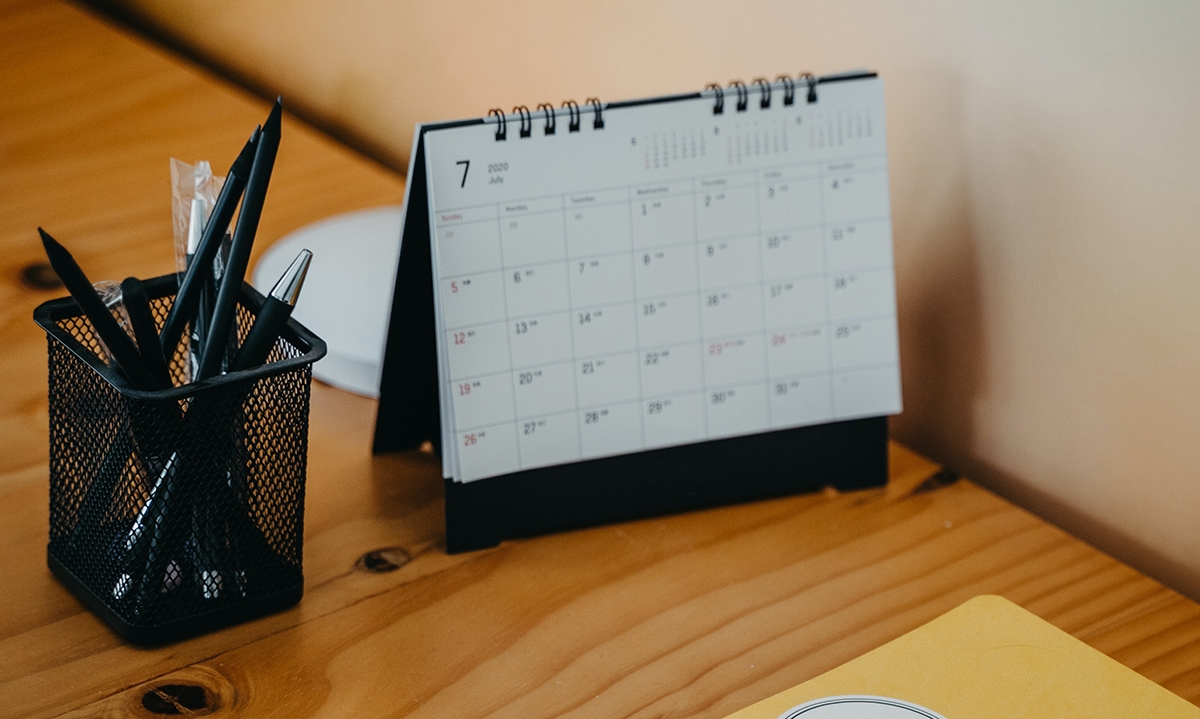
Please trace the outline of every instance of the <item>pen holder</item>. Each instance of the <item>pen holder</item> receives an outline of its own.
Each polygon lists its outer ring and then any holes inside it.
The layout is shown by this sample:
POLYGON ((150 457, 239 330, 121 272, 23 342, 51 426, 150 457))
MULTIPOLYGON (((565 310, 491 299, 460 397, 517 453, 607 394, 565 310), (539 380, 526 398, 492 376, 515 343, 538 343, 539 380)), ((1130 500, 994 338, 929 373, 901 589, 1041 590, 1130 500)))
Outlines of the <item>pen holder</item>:
MULTIPOLYGON (((70 297, 43 303, 33 317, 49 336, 50 532, 47 554, 50 570, 90 608, 123 637, 137 644, 160 644, 283 609, 298 602, 303 592, 302 555, 303 515, 312 363, 325 354, 325 343, 293 320, 289 322, 263 366, 161 391, 134 390, 106 362, 92 326, 70 297)), ((173 300, 177 279, 171 274, 144 283, 160 328, 173 300)), ((237 315, 236 336, 243 340, 264 297, 248 285, 243 285, 237 315)), ((187 373, 187 339, 169 365, 177 382, 187 373)))

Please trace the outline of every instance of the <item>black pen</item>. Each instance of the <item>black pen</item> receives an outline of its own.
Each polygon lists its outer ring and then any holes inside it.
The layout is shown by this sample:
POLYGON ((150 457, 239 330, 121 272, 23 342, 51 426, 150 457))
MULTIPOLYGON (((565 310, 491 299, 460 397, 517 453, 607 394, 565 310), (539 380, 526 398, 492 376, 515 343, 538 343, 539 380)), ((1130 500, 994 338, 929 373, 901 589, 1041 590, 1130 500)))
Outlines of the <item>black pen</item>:
POLYGON ((151 311, 148 298, 141 281, 134 277, 128 277, 121 284, 122 295, 126 311, 130 319, 141 357, 145 366, 156 378, 160 385, 166 388, 173 386, 168 366, 162 355, 155 321, 151 311))
POLYGON ((192 349, 195 357, 194 373, 198 373, 202 348, 207 339, 209 326, 220 280, 227 260, 232 239, 230 233, 226 232, 222 240, 209 270, 203 280, 199 303, 196 312, 196 325, 203 328, 199 335, 202 340, 192 349))
POLYGON ((171 563, 177 564, 185 546, 188 528, 180 516, 186 509, 190 496, 188 482, 183 481, 178 454, 172 452, 160 465, 151 470, 157 477, 129 529, 124 542, 123 565, 128 569, 118 577, 112 591, 114 598, 121 600, 130 589, 137 590, 132 598, 140 612, 152 611, 179 582, 180 570, 170 571, 171 563))
POLYGON ((264 363, 292 312, 301 290, 312 258, 312 253, 305 249, 300 252, 274 286, 258 312, 254 323, 238 353, 231 364, 230 371, 249 369, 264 363))
POLYGON ((236 311, 237 302, 260 218, 280 139, 282 106, 280 97, 276 102, 260 133, 233 237, 229 258, 223 273, 202 354, 197 380, 209 379, 219 373, 236 311))
POLYGON ((205 275, 211 273, 212 262, 243 192, 258 142, 260 132, 256 129, 231 167, 211 213, 205 225, 199 244, 182 280, 174 302, 160 334, 160 345, 165 361, 169 362, 173 358, 187 323, 192 320, 200 297, 200 288, 205 275))
POLYGON ((145 390, 167 389, 144 365, 138 350, 96 293, 91 283, 67 250, 39 226, 39 230, 49 262, 69 292, 91 323, 97 334, 107 347, 116 365, 135 388, 145 390))

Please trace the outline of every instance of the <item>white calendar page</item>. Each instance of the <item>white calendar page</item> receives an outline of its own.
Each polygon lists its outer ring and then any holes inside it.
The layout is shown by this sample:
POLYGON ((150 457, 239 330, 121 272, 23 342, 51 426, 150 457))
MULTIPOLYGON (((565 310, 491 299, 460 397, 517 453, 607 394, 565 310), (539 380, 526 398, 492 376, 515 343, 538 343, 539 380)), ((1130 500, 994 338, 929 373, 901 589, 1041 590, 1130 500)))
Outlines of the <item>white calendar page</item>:
POLYGON ((780 86, 769 109, 760 109, 758 90, 751 89, 748 110, 737 113, 732 93, 726 93, 724 115, 714 115, 712 96, 606 109, 603 129, 593 129, 593 111, 583 108, 580 132, 568 133, 565 110, 548 136, 541 112, 533 114, 532 137, 518 138, 518 118, 508 118, 506 141, 495 140, 495 122, 426 131, 424 137, 434 275, 444 474, 464 482, 530 469, 713 439, 900 412, 901 399, 882 82, 874 77, 820 84, 818 103, 806 104, 802 85, 793 106, 783 106, 780 86))

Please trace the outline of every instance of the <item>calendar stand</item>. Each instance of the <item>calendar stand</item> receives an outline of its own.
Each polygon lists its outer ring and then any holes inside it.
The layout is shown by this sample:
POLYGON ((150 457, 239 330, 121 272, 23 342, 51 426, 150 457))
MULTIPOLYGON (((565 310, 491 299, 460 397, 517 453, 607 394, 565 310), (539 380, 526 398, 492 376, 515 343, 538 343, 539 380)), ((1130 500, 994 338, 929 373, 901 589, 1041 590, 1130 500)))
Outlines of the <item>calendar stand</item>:
MULTIPOLYGON (((597 457, 485 476, 476 482, 445 478, 446 551, 453 553, 489 547, 509 539, 819 490, 827 486, 846 491, 884 485, 888 476, 887 416, 858 417, 597 457)), ((428 131, 492 124, 479 119, 419 127, 409 168, 400 253, 383 364, 379 406, 373 450, 378 453, 409 449, 430 441, 441 455, 444 434, 440 415, 438 337, 431 236, 425 136, 428 131)), ((697 94, 611 105, 607 109, 657 103, 708 99, 708 94, 697 94)), ((808 102, 813 102, 815 82, 861 79, 870 75, 856 75, 810 81, 808 102)), ((503 116, 497 127, 478 128, 504 140, 503 116)), ((529 114, 522 114, 519 138, 528 138, 529 114)), ((579 110, 572 108, 571 133, 579 127, 579 110)), ((546 134, 552 134, 551 111, 546 111, 546 134)), ((736 112, 746 111, 742 87, 736 112)), ((596 103, 595 129, 600 130, 600 104, 596 103)), ((712 114, 720 114, 720 93, 712 114)))
POLYGON ((406 192, 400 255, 397 269, 381 376, 379 402, 373 446, 373 452, 377 454, 416 448, 429 440, 440 454, 440 436, 434 299, 429 238, 429 216, 422 210, 427 204, 427 190, 423 173, 413 173, 411 168, 424 166, 424 145, 419 139, 414 144, 415 156, 411 162, 406 192), (410 212, 406 208, 420 208, 410 212))
POLYGON ((445 480, 447 551, 452 553, 494 546, 504 539, 534 535, 814 491, 830 486, 845 491, 883 485, 888 471, 886 417, 827 424, 693 444, 528 471, 470 483, 445 480))
POLYGON ((432 443, 443 459, 447 551, 470 551, 509 539, 836 487, 844 491, 885 484, 888 476, 887 415, 901 411, 882 87, 872 72, 809 79, 805 95, 784 78, 774 107, 767 80, 757 83, 758 103, 751 104, 747 86, 734 82, 738 102, 725 105, 721 90, 611 104, 539 106, 539 133, 526 107, 478 119, 419 126, 414 139, 374 441, 376 454, 432 443))

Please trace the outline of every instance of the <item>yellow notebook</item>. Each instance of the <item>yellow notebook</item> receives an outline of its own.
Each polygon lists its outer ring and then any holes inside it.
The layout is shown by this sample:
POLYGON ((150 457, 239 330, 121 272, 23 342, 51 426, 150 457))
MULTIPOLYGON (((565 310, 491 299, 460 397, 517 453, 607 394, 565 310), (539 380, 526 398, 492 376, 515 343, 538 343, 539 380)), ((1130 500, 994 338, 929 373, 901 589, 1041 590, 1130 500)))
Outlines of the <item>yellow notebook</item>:
POLYGON ((731 715, 726 719, 1085 719, 1200 719, 1200 709, 1007 600, 997 596, 979 596, 898 639, 811 680, 731 715))

